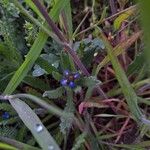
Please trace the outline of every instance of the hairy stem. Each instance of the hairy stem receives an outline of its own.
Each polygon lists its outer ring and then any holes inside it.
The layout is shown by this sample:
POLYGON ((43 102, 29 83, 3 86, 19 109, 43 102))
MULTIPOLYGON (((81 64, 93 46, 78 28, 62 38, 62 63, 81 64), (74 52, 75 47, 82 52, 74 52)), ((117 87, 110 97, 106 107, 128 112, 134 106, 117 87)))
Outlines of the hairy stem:
MULTIPOLYGON (((81 61, 76 53, 69 44, 66 39, 63 35, 62 33, 52 20, 48 14, 45 8, 39 1, 40 0, 32 0, 33 2, 39 10, 44 17, 47 22, 49 26, 52 30, 64 44, 63 45, 66 50, 71 56, 73 60, 75 63, 83 73, 84 75, 89 76, 90 76, 90 74, 85 67, 81 61)), ((97 87, 97 90, 101 96, 102 95, 104 98, 108 98, 107 97, 103 91, 100 87, 97 87)))

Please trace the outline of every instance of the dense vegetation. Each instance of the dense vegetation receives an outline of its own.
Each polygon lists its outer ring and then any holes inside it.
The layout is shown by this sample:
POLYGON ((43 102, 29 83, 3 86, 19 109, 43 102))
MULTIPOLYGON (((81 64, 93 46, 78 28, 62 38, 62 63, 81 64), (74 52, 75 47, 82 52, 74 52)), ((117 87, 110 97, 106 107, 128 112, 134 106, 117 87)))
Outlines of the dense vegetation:
POLYGON ((0 109, 0 149, 9 150, 41 150, 57 150, 61 149, 66 150, 137 150, 141 150, 150 149, 150 122, 149 118, 150 108, 150 54, 149 50, 150 46, 150 19, 148 14, 150 9, 150 2, 142 0, 138 3, 133 0, 50 0, 1 0, 0 5, 0 109))

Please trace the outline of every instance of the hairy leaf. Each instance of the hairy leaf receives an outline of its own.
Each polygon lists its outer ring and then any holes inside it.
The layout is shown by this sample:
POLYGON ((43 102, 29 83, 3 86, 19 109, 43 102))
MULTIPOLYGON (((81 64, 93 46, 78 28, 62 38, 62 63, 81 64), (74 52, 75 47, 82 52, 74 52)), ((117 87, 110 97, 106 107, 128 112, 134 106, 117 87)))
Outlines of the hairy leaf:
POLYGON ((48 91, 46 91, 44 92, 43 97, 47 97, 51 99, 56 99, 61 97, 61 95, 62 97, 65 91, 64 87, 60 87, 54 90, 48 91))

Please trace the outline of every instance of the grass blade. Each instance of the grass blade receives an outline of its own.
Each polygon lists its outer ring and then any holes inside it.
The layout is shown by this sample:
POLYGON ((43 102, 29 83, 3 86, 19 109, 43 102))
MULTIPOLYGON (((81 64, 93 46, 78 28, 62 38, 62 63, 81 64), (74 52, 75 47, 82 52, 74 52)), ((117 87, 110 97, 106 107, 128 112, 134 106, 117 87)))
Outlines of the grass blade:
MULTIPOLYGON (((59 148, 58 146, 53 139, 46 129, 42 124, 40 120, 27 104, 23 102, 18 99, 17 99, 13 101, 9 101, 14 108, 17 112, 22 120, 25 124, 31 131, 34 136, 43 149, 46 150, 48 149, 48 146, 54 147, 54 149, 59 150, 59 148), (39 124, 41 125, 43 129, 41 133, 40 131, 40 134, 35 131, 35 127, 38 123, 39 124), (25 109, 24 110, 24 111, 21 110, 25 109)), ((48 36, 47 34, 41 31, 40 32, 38 36, 30 50, 27 55, 25 60, 18 70, 16 72, 5 89, 4 94, 11 94, 21 82, 27 74, 40 54, 47 40, 48 36)), ((54 21, 57 21, 61 10, 65 5, 66 3, 63 1, 59 2, 61 1, 58 0, 54 6, 50 13, 54 21)))
POLYGON ((150 18, 148 14, 149 14, 150 6, 150 1, 147 1, 139 0, 141 8, 141 19, 144 31, 144 40, 146 47, 144 51, 145 53, 145 58, 147 58, 147 61, 149 64, 148 66, 150 70, 150 59, 149 60, 150 56, 150 50, 149 52, 150 44, 150 35, 149 37, 150 31, 150 18))
POLYGON ((18 149, 7 144, 3 143, 0 142, 0 149, 7 150, 18 150, 18 149))
MULTIPOLYGON (((113 52, 115 56, 119 56, 121 54, 129 47, 142 35, 142 32, 140 31, 136 33, 127 40, 122 43, 118 45, 114 48, 113 47, 113 52)), ((97 66, 95 75, 97 76, 97 75, 102 68, 103 67, 108 63, 110 62, 110 59, 108 55, 100 62, 101 63, 97 66)))
POLYGON ((51 148, 49 147, 53 147, 53 149, 58 150, 60 150, 59 146, 56 143, 53 138, 49 133, 42 123, 38 117, 26 103, 17 98, 15 99, 10 100, 11 105, 12 105, 24 123, 28 128, 31 132, 35 138, 36 139, 43 150, 47 150, 51 148))
MULTIPOLYGON (((47 34, 41 31, 38 36, 30 50, 27 55, 25 60, 18 70, 16 72, 10 81, 6 88, 4 92, 4 94, 11 94, 21 82, 27 74, 40 54, 47 40, 48 36, 47 34)), ((50 13, 53 20, 55 21, 57 20, 60 13, 60 12, 65 5, 67 1, 60 1, 62 2, 57 1, 55 5, 51 11, 50 13)))
MULTIPOLYGON (((19 148, 17 149, 18 150, 18 149, 24 149, 24 150, 27 149, 27 150, 42 150, 38 148, 29 145, 27 144, 22 143, 15 140, 13 139, 7 138, 7 137, 0 136, 0 141, 7 143, 8 144, 15 146, 16 148, 19 148)), ((13 150, 12 148, 11 150, 13 150)), ((8 149, 7 150, 8 150, 8 149)), ((15 150, 16 150, 16 149, 15 150)))
POLYGON ((30 70, 33 65, 35 61, 38 57, 41 52, 42 49, 45 44, 45 43, 47 39, 47 35, 45 33, 41 32, 40 32, 37 39, 36 40, 30 50, 25 60, 18 70, 16 72, 10 81, 6 88, 4 92, 6 94, 11 94, 16 88, 27 74, 29 70, 30 70))
POLYGON ((44 20, 43 16, 42 15, 38 9, 36 7, 32 1, 33 0, 25 0, 25 2, 26 2, 29 7, 30 5, 30 9, 31 7, 33 11, 37 13, 40 18, 44 20))
POLYGON ((65 31, 66 31, 68 36, 66 37, 69 37, 70 41, 72 38, 73 31, 72 18, 71 11, 71 7, 70 0, 65 7, 62 12, 62 16, 61 14, 62 18, 62 23, 65 29, 65 31))
POLYGON ((100 34, 101 38, 102 38, 107 50, 108 55, 111 61, 116 74, 116 77, 120 85, 127 102, 129 108, 135 120, 139 123, 140 119, 141 121, 142 115, 142 114, 138 106, 137 101, 137 96, 131 85, 128 80, 128 79, 125 74, 125 73, 121 67, 121 66, 117 58, 114 54, 113 52, 113 48, 110 44, 106 37, 105 36, 102 32, 100 28, 97 27, 97 28, 100 32, 100 34))

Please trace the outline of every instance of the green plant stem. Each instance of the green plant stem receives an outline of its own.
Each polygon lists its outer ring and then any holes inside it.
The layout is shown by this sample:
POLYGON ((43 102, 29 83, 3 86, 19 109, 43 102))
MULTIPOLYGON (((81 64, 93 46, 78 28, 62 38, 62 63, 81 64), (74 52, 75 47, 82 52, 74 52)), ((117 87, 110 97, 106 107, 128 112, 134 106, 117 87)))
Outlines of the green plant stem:
MULTIPOLYGON (((45 8, 39 1, 40 0, 33 0, 33 2, 37 7, 41 13, 43 15, 49 26, 52 30, 62 42, 64 46, 64 47, 66 50, 71 56, 76 65, 78 66, 83 73, 84 75, 89 76, 90 76, 90 74, 85 67, 81 61, 76 53, 69 44, 66 39, 62 33, 52 20, 48 14, 45 8)), ((97 90, 102 97, 103 95, 103 98, 107 98, 106 94, 103 91, 99 86, 95 87, 97 88, 97 90)))
POLYGON ((90 10, 88 10, 86 14, 80 23, 75 30, 72 37, 73 37, 73 40, 76 34, 77 33, 84 22, 85 20, 88 16, 90 12, 90 10))
POLYGON ((35 5, 39 10, 44 17, 48 24, 52 30, 62 42, 67 42, 65 38, 62 33, 55 24, 49 16, 46 10, 39 0, 32 0, 35 5))

